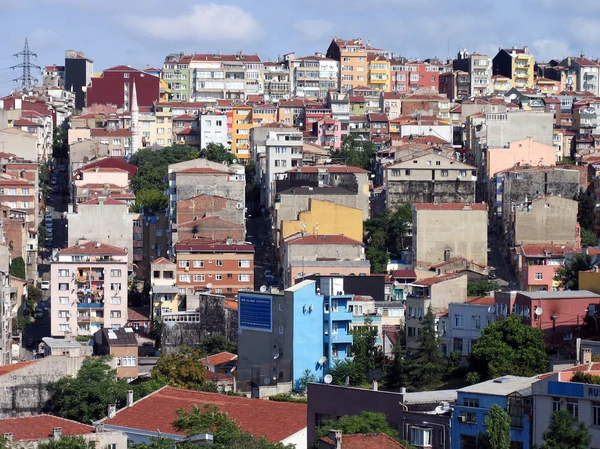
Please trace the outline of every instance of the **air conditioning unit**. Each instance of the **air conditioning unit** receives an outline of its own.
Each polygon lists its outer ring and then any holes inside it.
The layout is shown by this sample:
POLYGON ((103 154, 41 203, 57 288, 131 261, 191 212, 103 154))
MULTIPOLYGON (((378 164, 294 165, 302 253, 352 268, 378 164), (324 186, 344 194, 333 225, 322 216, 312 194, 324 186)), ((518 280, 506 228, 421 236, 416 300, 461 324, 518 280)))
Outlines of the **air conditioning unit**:
POLYGON ((243 208, 243 204, 239 202, 238 202, 236 206, 237 209, 241 209, 243 208))
POLYGON ((459 422, 464 423, 466 422, 466 416, 458 416, 458 418, 459 422))

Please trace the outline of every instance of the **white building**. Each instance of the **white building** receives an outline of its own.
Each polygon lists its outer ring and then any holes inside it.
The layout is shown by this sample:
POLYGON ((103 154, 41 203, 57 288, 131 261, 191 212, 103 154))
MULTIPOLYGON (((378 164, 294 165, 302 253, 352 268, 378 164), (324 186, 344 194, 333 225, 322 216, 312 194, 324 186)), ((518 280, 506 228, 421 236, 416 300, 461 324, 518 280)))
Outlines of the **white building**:
POLYGON ((122 249, 96 241, 89 242, 69 247, 58 252, 58 260, 51 263, 51 296, 50 319, 52 336, 90 336, 103 327, 114 329, 124 327, 127 322, 127 303, 128 285, 127 252, 122 249))
POLYGON ((262 182, 263 189, 267 192, 267 205, 269 208, 274 200, 275 190, 275 181, 281 177, 285 172, 293 168, 302 166, 303 137, 301 132, 288 131, 282 132, 272 131, 268 133, 265 147, 266 161, 266 170, 262 182))
POLYGON ((228 136, 227 127, 227 116, 220 114, 202 114, 199 118, 200 148, 204 150, 209 143, 220 144, 229 149, 231 145, 231 140, 228 136))

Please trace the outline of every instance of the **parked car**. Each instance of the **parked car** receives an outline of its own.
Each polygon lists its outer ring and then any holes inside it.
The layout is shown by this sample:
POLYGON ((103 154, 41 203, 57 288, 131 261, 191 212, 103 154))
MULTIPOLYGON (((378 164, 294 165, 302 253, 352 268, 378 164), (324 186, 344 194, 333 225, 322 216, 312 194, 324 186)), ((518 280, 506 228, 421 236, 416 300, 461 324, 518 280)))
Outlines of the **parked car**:
POLYGON ((42 280, 44 281, 41 281, 41 289, 44 290, 49 290, 50 288, 50 281, 46 280, 42 280))

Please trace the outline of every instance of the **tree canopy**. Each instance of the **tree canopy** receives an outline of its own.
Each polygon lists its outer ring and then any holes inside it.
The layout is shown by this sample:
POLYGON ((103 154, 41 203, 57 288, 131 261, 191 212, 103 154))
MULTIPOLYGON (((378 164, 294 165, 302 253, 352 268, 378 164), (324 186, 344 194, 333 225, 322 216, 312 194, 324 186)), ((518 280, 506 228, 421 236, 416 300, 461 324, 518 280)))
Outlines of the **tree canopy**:
POLYGON ((206 386, 205 374, 206 368, 200 361, 207 354, 202 350, 182 345, 176 353, 168 355, 162 353, 155 367, 152 370, 152 377, 159 379, 172 386, 182 388, 193 390, 204 390, 206 386))
POLYGON ((505 410, 497 404, 495 404, 488 410, 488 415, 485 421, 486 430, 485 434, 481 435, 478 442, 478 449, 510 449, 510 436, 511 418, 505 410))
POLYGON ((503 320, 490 323, 482 330, 481 335, 477 342, 473 345, 469 361, 469 379, 474 383, 491 379, 505 375, 513 375, 530 377, 548 370, 548 362, 543 332, 537 328, 524 324, 519 316, 511 316, 503 320))
POLYGON ((591 257, 580 253, 574 255, 568 259, 560 266, 556 270, 554 280, 558 281, 561 288, 568 290, 579 290, 579 272, 590 270, 592 267, 591 257))
POLYGON ((598 245, 598 238, 597 238, 595 233, 591 230, 583 228, 581 228, 581 242, 582 246, 589 247, 593 247, 598 245))
POLYGON ((426 390, 435 388, 440 384, 446 368, 445 362, 438 349, 438 339, 435 327, 435 318, 430 304, 421 324, 421 332, 418 338, 418 342, 419 346, 414 355, 411 361, 411 384, 418 390, 426 390))
POLYGON ((342 158, 346 165, 361 168, 367 170, 371 168, 374 162, 376 154, 375 148, 372 142, 368 141, 362 141, 356 138, 353 134, 349 134, 342 139, 341 148, 340 150, 336 150, 331 153, 333 157, 342 158))
POLYGON ((371 264, 371 270, 375 273, 386 273, 388 260, 390 255, 397 257, 401 256, 404 246, 404 238, 408 232, 412 221, 412 212, 410 204, 406 204, 393 211, 386 209, 376 217, 365 221, 364 226, 365 236, 364 241, 366 248, 366 255, 371 264))
POLYGON ((495 281, 483 279, 482 280, 472 281, 468 282, 467 287, 467 296, 484 296, 489 294, 490 292, 500 290, 500 285, 495 281))
POLYGON ((319 438, 328 435, 329 430, 333 429, 342 431, 342 435, 357 434, 363 434, 382 433, 398 440, 398 432, 390 426, 384 413, 380 413, 364 411, 359 415, 346 415, 341 417, 337 420, 329 420, 317 428, 317 434, 319 438))
POLYGON ((23 257, 18 257, 14 258, 10 264, 9 269, 9 275, 17 277, 21 279, 27 279, 25 267, 25 263, 23 257))
POLYGON ((135 201, 130 208, 130 212, 140 213, 143 207, 146 211, 157 212, 165 210, 168 206, 168 197, 163 193, 165 192, 155 189, 144 189, 137 192, 135 201))
POLYGON ((383 379, 385 389, 390 390, 397 390, 401 387, 407 387, 409 383, 410 363, 405 348, 404 328, 398 328, 396 334, 397 341, 392 350, 393 359, 385 366, 383 379))
POLYGON ((569 411, 563 409, 552 413, 548 429, 542 434, 543 442, 539 449, 588 449, 592 441, 592 438, 584 422, 578 422, 569 411))
POLYGON ((200 157, 203 157, 211 161, 216 162, 223 163, 221 162, 232 163, 236 159, 233 153, 227 149, 222 144, 212 143, 207 144, 205 148, 200 151, 200 157))
POLYGON ((206 351, 207 355, 211 355, 223 352, 237 353, 237 344, 229 340, 223 335, 214 335, 207 338, 202 342, 202 348, 206 351))
POLYGON ((49 439, 47 442, 41 443, 36 447, 39 449, 90 449, 91 446, 89 442, 85 440, 82 436, 76 435, 74 436, 70 435, 66 435, 56 439, 49 439))
POLYGON ((578 221, 582 229, 594 230, 593 229, 595 222, 595 202, 591 195, 581 189, 577 196, 578 206, 578 221))

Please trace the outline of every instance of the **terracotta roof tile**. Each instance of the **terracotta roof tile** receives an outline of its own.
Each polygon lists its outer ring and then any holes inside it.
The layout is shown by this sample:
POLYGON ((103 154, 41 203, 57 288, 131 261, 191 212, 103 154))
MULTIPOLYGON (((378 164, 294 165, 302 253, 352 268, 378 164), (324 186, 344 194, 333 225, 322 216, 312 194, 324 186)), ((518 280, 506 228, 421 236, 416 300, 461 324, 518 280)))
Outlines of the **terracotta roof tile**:
POLYGON ((222 353, 215 354, 206 358, 202 359, 202 363, 212 366, 218 366, 231 361, 237 360, 238 356, 235 354, 228 352, 220 352, 222 353))
POLYGON ((85 165, 78 170, 73 173, 76 175, 81 171, 97 167, 104 168, 102 167, 111 168, 119 168, 128 171, 131 178, 136 173, 138 169, 135 165, 127 163, 123 158, 114 158, 108 157, 106 158, 100 159, 89 163, 85 165))
POLYGON ((13 126, 32 126, 41 127, 42 125, 38 123, 25 119, 17 119, 13 121, 13 126))
POLYGON ((186 435, 175 429, 172 424, 176 417, 176 410, 182 408, 187 410, 193 405, 201 406, 205 404, 215 405, 240 425, 243 431, 247 431, 256 438, 264 436, 272 443, 279 442, 307 427, 307 408, 306 404, 278 402, 225 395, 221 394, 178 389, 167 386, 149 395, 133 404, 133 406, 119 410, 115 417, 104 421, 105 425, 124 427, 154 432, 158 430, 162 433, 181 435, 186 435))
POLYGON ((37 415, 33 416, 0 419, 0 434, 13 433, 13 441, 21 441, 43 439, 50 438, 53 434, 53 429, 60 427, 63 435, 80 435, 94 433, 94 427, 83 424, 73 421, 49 415, 37 415))
POLYGON ((574 250, 572 246, 560 244, 552 244, 529 244, 520 246, 520 252, 526 257, 547 257, 548 255, 557 256, 564 256, 565 252, 570 252, 574 250))
POLYGON ((395 278, 417 278, 415 270, 393 270, 392 273, 392 277, 395 278))
POLYGON ((39 360, 35 360, 31 361, 21 362, 17 363, 8 365, 0 366, 0 376, 7 374, 30 365, 37 362, 39 360))
POLYGON ((100 128, 92 128, 90 132, 91 137, 130 137, 132 132, 128 129, 122 128, 112 131, 100 128))
POLYGON ((156 259, 150 263, 154 264, 152 265, 160 264, 160 265, 164 264, 165 265, 169 264, 173 264, 175 263, 163 257, 159 257, 161 258, 156 259))
POLYGON ((368 173, 368 171, 358 167, 346 166, 338 166, 333 165, 329 166, 307 166, 299 167, 286 171, 289 173, 317 173, 321 170, 326 169, 330 173, 368 173))
MULTIPOLYGON (((364 434, 342 435, 342 449, 406 449, 406 447, 401 444, 396 440, 383 433, 377 434, 364 434)), ((335 448, 335 442, 328 437, 324 437, 319 440, 331 446, 331 448, 335 448)))
POLYGON ((452 273, 441 275, 428 278, 413 282, 413 285, 422 286, 429 286, 437 284, 446 281, 458 278, 464 275, 461 274, 452 273))
POLYGON ((150 313, 148 308, 140 307, 134 307, 136 308, 130 307, 132 308, 128 308, 128 321, 148 321, 149 319, 149 313, 150 313))
POLYGON ((495 301, 494 297, 485 296, 481 296, 479 297, 467 297, 466 302, 466 303, 470 304, 481 305, 491 305, 495 304, 495 301))
POLYGON ((225 171, 212 168, 208 167, 192 167, 194 168, 190 168, 179 170, 175 173, 194 173, 199 174, 201 173, 210 174, 214 173, 219 174, 227 174, 227 172, 225 171))
POLYGON ((84 244, 72 246, 59 251, 58 254, 61 255, 75 255, 79 254, 92 255, 118 255, 122 256, 127 255, 127 252, 121 249, 111 245, 94 241, 91 241, 84 244))
POLYGON ((210 239, 196 238, 198 239, 191 239, 179 242, 175 246, 175 252, 216 252, 214 251, 230 253, 254 253, 254 247, 252 244, 244 243, 234 243, 229 245, 225 242, 221 241, 214 241, 210 239))

